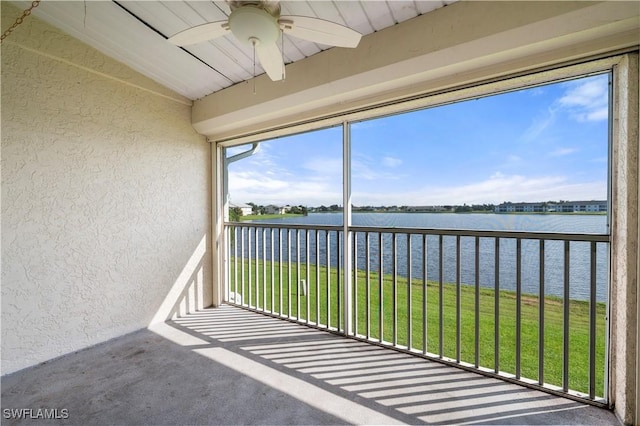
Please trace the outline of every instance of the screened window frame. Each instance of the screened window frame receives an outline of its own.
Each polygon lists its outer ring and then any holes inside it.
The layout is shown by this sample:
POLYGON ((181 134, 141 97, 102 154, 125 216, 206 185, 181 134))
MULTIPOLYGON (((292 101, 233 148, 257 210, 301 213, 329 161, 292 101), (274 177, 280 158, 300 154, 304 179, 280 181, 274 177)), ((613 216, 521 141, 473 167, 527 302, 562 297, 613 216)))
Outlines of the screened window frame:
MULTIPOLYGON (((633 147, 633 134, 637 135, 638 117, 634 116, 637 110, 638 51, 627 53, 617 53, 605 58, 585 59, 578 63, 563 63, 495 78, 482 80, 461 86, 449 87, 397 99, 390 93, 387 101, 344 113, 317 117, 306 121, 271 127, 255 132, 220 140, 209 140, 212 144, 212 176, 215 193, 212 199, 212 228, 214 235, 213 277, 214 307, 222 304, 224 279, 224 252, 218 248, 224 246, 224 206, 222 188, 225 148, 260 142, 330 127, 343 126, 344 198, 344 230, 346 236, 350 226, 350 128, 351 123, 474 99, 602 73, 611 73, 609 128, 608 207, 610 246, 610 283, 608 303, 607 359, 608 371, 605 384, 607 405, 612 408, 618 398, 622 398, 629 409, 628 394, 624 395, 631 381, 640 380, 638 349, 624 344, 624 336, 614 336, 612 328, 617 326, 616 315, 629 327, 635 327, 635 334, 640 336, 640 312, 637 299, 632 300, 630 287, 634 281, 627 276, 638 277, 640 269, 640 256, 634 244, 621 235, 616 236, 616 221, 630 221, 638 229, 638 206, 629 205, 629 195, 623 200, 615 199, 618 194, 629 193, 629 187, 638 189, 638 182, 627 182, 628 174, 632 172, 637 179, 640 166, 620 159, 630 151, 638 152, 638 147, 633 147), (618 265, 613 257, 616 251, 626 257, 635 256, 637 261, 618 265), (612 355, 624 351, 624 358, 612 355), (616 212, 621 205, 624 212, 616 212), (618 88, 619 81, 625 82, 618 88)), ((349 278, 350 265, 344 265, 345 278, 349 278)), ((640 401, 640 395, 634 385, 636 401, 640 401)), ((345 306, 351 306, 346 299, 345 306)))

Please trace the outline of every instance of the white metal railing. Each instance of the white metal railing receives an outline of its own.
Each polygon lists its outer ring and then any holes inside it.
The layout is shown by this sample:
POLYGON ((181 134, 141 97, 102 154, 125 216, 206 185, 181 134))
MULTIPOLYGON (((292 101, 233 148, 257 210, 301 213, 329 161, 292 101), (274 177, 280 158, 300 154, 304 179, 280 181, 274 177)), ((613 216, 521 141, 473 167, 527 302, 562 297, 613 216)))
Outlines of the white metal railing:
POLYGON ((350 336, 550 392, 602 405, 607 403, 609 235, 431 229, 350 227, 352 271, 344 271, 343 226, 284 225, 240 222, 225 224, 226 299, 229 303, 342 334, 351 329, 350 336), (353 303, 349 308, 352 328, 345 328, 343 298, 344 291, 351 291, 353 303))

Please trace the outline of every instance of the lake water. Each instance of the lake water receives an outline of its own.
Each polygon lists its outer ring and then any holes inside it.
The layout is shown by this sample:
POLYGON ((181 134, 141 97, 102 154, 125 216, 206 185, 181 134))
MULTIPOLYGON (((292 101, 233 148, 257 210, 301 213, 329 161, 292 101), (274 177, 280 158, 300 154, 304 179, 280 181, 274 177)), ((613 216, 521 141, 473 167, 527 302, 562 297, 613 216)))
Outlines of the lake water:
MULTIPOLYGON (((353 213, 353 226, 440 229, 549 232, 600 234, 607 233, 607 217, 603 215, 562 215, 418 213, 353 213)), ((440 255, 438 236, 427 236, 425 251, 422 235, 411 236, 411 250, 407 250, 408 240, 407 235, 399 235, 396 240, 396 266, 398 275, 406 277, 408 270, 408 253, 411 258, 411 275, 418 280, 424 276, 423 259, 426 253, 427 276, 429 280, 439 281, 439 259, 440 255)), ((570 298, 588 301, 590 276, 590 244, 585 242, 572 242, 570 253, 570 298)), ((560 241, 546 241, 545 246, 545 260, 544 289, 546 295, 562 296, 564 287, 564 243, 560 241)), ((523 240, 521 250, 521 280, 523 293, 539 294, 539 242, 535 240, 523 240)), ((512 239, 500 239, 500 264, 499 277, 501 290, 516 290, 516 241, 512 239)), ((384 273, 390 273, 393 267, 392 234, 384 234, 380 245, 378 234, 370 234, 369 251, 369 267, 371 271, 379 271, 381 259, 384 273), (382 256, 378 251, 382 245, 382 256)), ((479 238, 479 284, 493 289, 495 280, 495 240, 491 238, 479 238)), ((460 283, 472 285, 475 281, 475 238, 462 236, 460 243, 460 283)), ((294 217, 255 222, 265 223, 317 225, 342 225, 342 213, 317 213, 302 217, 294 217)), ((608 290, 608 244, 597 243, 596 292, 598 301, 606 301, 608 290)), ((443 268, 442 278, 444 282, 455 282, 457 269, 456 248, 456 236, 444 236, 442 258, 443 268)), ((311 264, 316 262, 315 247, 319 247, 321 264, 326 264, 326 234, 322 231, 315 242, 315 233, 311 232, 309 239, 311 264)), ((356 241, 358 247, 356 267, 363 270, 366 266, 364 233, 358 233, 356 241)), ((338 246, 336 233, 331 233, 329 240, 330 264, 336 266, 338 246)), ((292 248, 292 262, 299 256, 302 262, 306 261, 304 250, 298 255, 293 237, 292 248)), ((301 247, 306 243, 306 233, 300 233, 301 247)), ((283 233, 284 260, 286 260, 286 237, 283 233)), ((280 236, 276 231, 274 238, 276 245, 280 236)), ((268 232, 265 238, 269 244, 271 238, 268 232)), ((270 260, 270 252, 265 255, 270 260)))

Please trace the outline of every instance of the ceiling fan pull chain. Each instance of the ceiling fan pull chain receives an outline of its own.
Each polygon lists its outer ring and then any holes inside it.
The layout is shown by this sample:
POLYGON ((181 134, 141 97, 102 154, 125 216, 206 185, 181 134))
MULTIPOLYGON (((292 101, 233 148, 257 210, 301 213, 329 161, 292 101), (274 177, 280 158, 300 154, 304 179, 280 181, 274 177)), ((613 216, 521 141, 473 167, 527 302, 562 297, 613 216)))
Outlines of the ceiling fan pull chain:
POLYGON ((32 10, 39 5, 41 0, 34 0, 29 8, 25 9, 20 17, 17 18, 13 25, 4 32, 0 37, 0 43, 2 43, 6 37, 20 25, 21 25, 26 17, 30 15, 32 10))

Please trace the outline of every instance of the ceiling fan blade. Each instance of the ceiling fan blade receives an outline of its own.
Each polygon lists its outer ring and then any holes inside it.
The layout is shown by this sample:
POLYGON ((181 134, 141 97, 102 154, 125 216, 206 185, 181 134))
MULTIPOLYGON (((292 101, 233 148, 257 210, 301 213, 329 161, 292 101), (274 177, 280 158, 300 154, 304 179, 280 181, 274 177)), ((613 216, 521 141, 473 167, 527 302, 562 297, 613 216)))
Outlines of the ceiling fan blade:
POLYGON ((168 41, 176 45, 181 46, 189 45, 217 38, 223 36, 229 32, 229 28, 228 21, 218 21, 204 24, 184 30, 167 39, 168 41))
POLYGON ((284 32, 293 36, 310 41, 322 44, 340 47, 356 48, 361 38, 361 34, 350 28, 333 22, 318 18, 291 15, 289 16, 283 16, 278 20, 284 32))
POLYGON ((256 45, 256 52, 261 65, 272 81, 277 81, 284 79, 285 71, 282 55, 275 42, 256 45))

